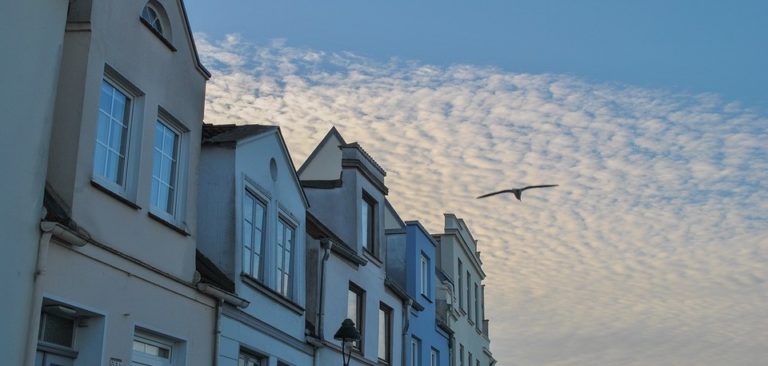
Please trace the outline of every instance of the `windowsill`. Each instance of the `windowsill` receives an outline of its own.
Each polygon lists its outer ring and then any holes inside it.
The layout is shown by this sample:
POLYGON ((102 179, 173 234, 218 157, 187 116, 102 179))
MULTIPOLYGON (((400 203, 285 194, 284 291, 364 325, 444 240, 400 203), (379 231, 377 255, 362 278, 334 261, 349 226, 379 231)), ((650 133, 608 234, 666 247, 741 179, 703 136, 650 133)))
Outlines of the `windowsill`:
POLYGON ((462 315, 467 315, 467 313, 465 309, 460 307, 459 310, 462 315))
POLYGON ((140 20, 142 24, 148 28, 152 33, 162 41, 164 45, 168 47, 171 51, 176 52, 177 50, 170 41, 161 33, 156 30, 148 21, 141 17, 139 17, 140 20))
POLYGON ((471 319, 468 317, 467 316, 467 321, 468 321, 470 325, 474 326, 475 322, 471 319))
POLYGON ((184 236, 191 236, 191 235, 185 226, 172 222, 156 214, 149 210, 148 216, 169 228, 184 236))
POLYGON ((279 303, 299 315, 303 314, 305 310, 304 308, 290 299, 285 297, 273 289, 267 286, 258 280, 245 273, 241 273, 240 277, 243 282, 250 287, 264 294, 271 299, 279 303))
POLYGON ((427 295, 423 294, 420 294, 422 298, 423 298, 430 303, 433 303, 432 299, 430 299, 427 295))
POLYGON ((379 359, 378 360, 378 365, 384 366, 388 366, 392 363, 390 362, 385 360, 379 359))
POLYGON ((142 208, 126 197, 103 184, 98 182, 96 178, 91 178, 90 182, 93 187, 114 198, 124 204, 136 210, 140 210, 142 208))
POLYGON ((363 249, 363 255, 372 263, 378 267, 382 267, 383 266, 383 262, 367 249, 363 249))
POLYGON ((37 347, 38 350, 70 358, 77 358, 78 352, 71 348, 64 346, 40 340, 38 340, 37 347))

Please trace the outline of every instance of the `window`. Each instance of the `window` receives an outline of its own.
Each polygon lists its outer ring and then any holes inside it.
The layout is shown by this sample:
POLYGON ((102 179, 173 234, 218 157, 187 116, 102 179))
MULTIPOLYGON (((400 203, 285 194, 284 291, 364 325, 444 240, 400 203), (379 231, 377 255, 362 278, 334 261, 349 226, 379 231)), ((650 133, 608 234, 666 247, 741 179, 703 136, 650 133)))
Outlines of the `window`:
POLYGON ((421 360, 421 342, 418 338, 414 337, 412 338, 411 347, 411 365, 416 366, 420 366, 422 365, 421 360))
POLYGON ((459 364, 460 366, 464 366, 465 364, 465 360, 464 355, 465 357, 465 352, 463 344, 460 344, 459 364))
POLYGON ((361 208, 361 239, 363 242, 363 248, 378 258, 378 254, 376 246, 375 213, 375 209, 377 204, 373 198, 365 192, 363 192, 363 198, 361 208))
POLYGON ((285 297, 291 297, 292 287, 291 272, 292 274, 292 254, 294 251, 295 231, 294 227, 287 223, 284 219, 279 218, 277 228, 276 265, 277 287, 277 291, 285 297))
POLYGON ((463 282, 462 278, 463 274, 463 266, 461 261, 459 258, 458 263, 458 287, 459 305, 460 309, 464 309, 464 297, 463 282))
POLYGON ((474 309, 475 313, 476 329, 480 331, 481 325, 481 321, 479 309, 480 309, 479 302, 479 287, 477 283, 475 283, 474 286, 474 309))
POLYGON ((467 310, 468 318, 471 322, 472 319, 471 292, 471 276, 469 272, 470 271, 467 271, 466 276, 466 294, 467 310))
POLYGON ((157 10, 151 5, 147 4, 142 11, 141 18, 147 22, 150 27, 151 27, 159 33, 163 35, 163 28, 160 16, 157 10))
POLYGON ((107 80, 102 80, 100 93, 95 152, 94 153, 93 174, 94 178, 119 191, 126 191, 126 164, 128 151, 129 129, 131 114, 131 98, 124 92, 107 80))
POLYGON ((429 260, 422 252, 420 263, 420 294, 426 297, 429 298, 429 260))
POLYGON ((172 365, 174 354, 174 342, 164 338, 137 330, 134 336, 133 342, 132 361, 132 365, 151 366, 168 366, 172 365))
POLYGON ((468 352, 468 366, 472 366, 473 362, 472 363, 473 357, 471 352, 468 352))
POLYGON ((74 334, 75 328, 74 323, 74 319, 69 318, 47 312, 43 312, 41 315, 40 328, 38 334, 38 340, 48 343, 57 345, 69 348, 73 347, 74 334))
POLYGON ((348 294, 348 300, 347 317, 354 321, 356 328, 360 334, 361 339, 353 343, 353 347, 362 353, 364 335, 363 331, 364 307, 364 298, 365 290, 350 282, 348 294))
POLYGON ((378 348, 378 360, 386 363, 391 363, 392 337, 392 309, 383 303, 380 303, 379 311, 378 348))
POLYGON ((437 349, 432 348, 431 350, 430 359, 430 366, 440 366, 439 357, 439 351, 435 350, 437 349))
POLYGON ((259 280, 263 280, 263 262, 265 216, 266 206, 247 189, 244 196, 243 207, 243 264, 242 271, 259 280))
POLYGON ((267 358, 262 356, 257 356, 249 353, 245 353, 241 351, 239 355, 238 366, 265 366, 267 363, 267 358))
POLYGON ((153 158, 153 163, 152 182, 150 195, 151 207, 166 217, 173 218, 178 216, 179 198, 178 176, 180 144, 180 132, 172 128, 161 120, 157 120, 155 126, 155 136, 153 158))

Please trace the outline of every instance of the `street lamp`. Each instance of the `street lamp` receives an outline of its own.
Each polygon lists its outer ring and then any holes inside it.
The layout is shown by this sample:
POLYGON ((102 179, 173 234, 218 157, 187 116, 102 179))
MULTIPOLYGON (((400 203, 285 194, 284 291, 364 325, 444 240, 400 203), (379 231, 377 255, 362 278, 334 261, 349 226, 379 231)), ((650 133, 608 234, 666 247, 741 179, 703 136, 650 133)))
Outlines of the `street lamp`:
POLYGON ((351 358, 352 348, 352 342, 360 340, 360 335, 358 331, 355 326, 354 322, 350 319, 345 319, 338 330, 334 335, 334 339, 342 341, 342 356, 343 366, 348 366, 351 358))

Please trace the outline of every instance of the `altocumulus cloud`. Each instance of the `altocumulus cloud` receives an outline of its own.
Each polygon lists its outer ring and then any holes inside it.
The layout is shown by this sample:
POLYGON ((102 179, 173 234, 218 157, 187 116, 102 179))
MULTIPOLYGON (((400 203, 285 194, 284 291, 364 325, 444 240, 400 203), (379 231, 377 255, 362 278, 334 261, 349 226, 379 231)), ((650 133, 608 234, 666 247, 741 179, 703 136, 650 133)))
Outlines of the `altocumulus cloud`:
POLYGON ((394 59, 382 63, 356 55, 290 47, 280 40, 268 45, 254 45, 233 34, 220 41, 198 34, 198 45, 205 64, 213 71, 206 98, 207 122, 280 124, 298 166, 332 125, 337 127, 347 139, 359 141, 388 171, 389 198, 404 218, 421 220, 430 231, 440 232, 443 212, 452 212, 466 219, 478 240, 487 274, 487 315, 491 320, 492 350, 503 365, 764 365, 768 358, 768 158, 768 118, 712 95, 682 95, 621 85, 592 84, 570 76, 510 73, 493 68, 464 65, 441 67, 394 59), (531 183, 560 183, 557 189, 526 192, 523 203, 506 196, 477 201, 474 197, 484 192, 531 183))

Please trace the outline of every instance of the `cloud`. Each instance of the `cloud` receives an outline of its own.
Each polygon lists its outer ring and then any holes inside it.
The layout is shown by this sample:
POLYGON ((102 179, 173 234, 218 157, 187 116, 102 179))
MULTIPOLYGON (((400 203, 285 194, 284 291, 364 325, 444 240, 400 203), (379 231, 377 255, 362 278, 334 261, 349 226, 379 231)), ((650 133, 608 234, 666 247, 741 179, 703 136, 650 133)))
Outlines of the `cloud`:
POLYGON ((233 35, 214 41, 202 34, 197 36, 200 54, 213 73, 207 89, 206 122, 280 124, 298 166, 333 125, 350 141, 359 141, 388 172, 389 198, 403 218, 420 220, 431 232, 441 232, 442 212, 452 212, 466 219, 479 243, 487 275, 487 315, 491 320, 492 350, 503 365, 758 365, 768 359, 768 189, 768 118, 712 95, 685 95, 621 85, 594 84, 566 75, 509 73, 495 68, 461 65, 442 67, 395 59, 380 62, 355 55, 292 47, 284 40, 256 46, 233 35), (510 197, 476 200, 478 194, 509 187, 541 183, 560 183, 556 189, 527 191, 520 203, 510 197))

